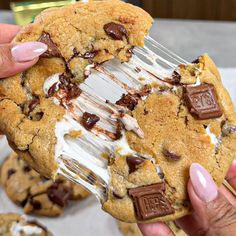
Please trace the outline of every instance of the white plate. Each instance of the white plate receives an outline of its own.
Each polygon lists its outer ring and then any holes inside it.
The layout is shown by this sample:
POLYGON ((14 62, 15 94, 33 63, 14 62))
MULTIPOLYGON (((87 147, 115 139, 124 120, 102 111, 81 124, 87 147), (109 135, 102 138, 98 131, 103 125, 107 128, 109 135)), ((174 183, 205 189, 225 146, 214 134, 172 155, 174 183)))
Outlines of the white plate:
MULTIPOLYGON (((43 223, 54 235, 59 236, 79 236, 77 235, 86 236, 111 236, 121 236, 121 233, 119 231, 115 220, 107 214, 100 209, 100 205, 94 197, 91 197, 80 202, 70 205, 66 210, 64 215, 58 218, 37 217, 39 221, 43 223)), ((235 105, 236 103, 236 68, 234 69, 220 69, 222 75, 223 81, 226 87, 230 93, 235 105)), ((23 214, 22 209, 13 204, 7 197, 2 189, 0 189, 0 212, 17 212, 23 214)), ((4 139, 0 141, 0 163, 9 152, 9 149, 6 145, 6 140, 4 139)))

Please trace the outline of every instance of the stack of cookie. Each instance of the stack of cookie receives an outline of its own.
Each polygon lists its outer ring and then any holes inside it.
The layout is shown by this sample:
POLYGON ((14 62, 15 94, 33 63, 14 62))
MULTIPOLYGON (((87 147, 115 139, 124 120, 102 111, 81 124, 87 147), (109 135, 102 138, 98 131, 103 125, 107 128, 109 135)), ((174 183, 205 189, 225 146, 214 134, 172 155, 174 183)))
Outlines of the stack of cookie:
POLYGON ((40 176, 37 172, 30 168, 26 162, 19 158, 19 157, 16 153, 12 153, 5 161, 2 165, 0 177, 2 186, 4 189, 8 197, 15 203, 23 208, 26 214, 33 213, 38 215, 51 216, 58 216, 62 214, 69 201, 73 201, 82 199, 87 197, 89 194, 85 189, 78 185, 76 185, 62 177, 58 177, 55 181, 50 180, 40 176))

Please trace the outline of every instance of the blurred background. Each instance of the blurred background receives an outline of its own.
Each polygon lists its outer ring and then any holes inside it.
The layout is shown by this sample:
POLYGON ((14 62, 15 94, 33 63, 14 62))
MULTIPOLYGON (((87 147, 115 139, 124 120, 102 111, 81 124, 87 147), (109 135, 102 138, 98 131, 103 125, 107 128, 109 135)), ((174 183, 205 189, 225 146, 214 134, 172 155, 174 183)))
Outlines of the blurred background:
MULTIPOLYGON (((218 20, 236 21, 236 0, 131 0, 127 1, 139 6, 140 6, 150 13, 153 17, 167 18, 190 19, 218 20)), ((10 9, 10 0, 0 0, 0 9, 10 9)), ((37 0, 33 1, 37 3, 37 0)), ((19 0, 15 2, 20 2, 19 0)))

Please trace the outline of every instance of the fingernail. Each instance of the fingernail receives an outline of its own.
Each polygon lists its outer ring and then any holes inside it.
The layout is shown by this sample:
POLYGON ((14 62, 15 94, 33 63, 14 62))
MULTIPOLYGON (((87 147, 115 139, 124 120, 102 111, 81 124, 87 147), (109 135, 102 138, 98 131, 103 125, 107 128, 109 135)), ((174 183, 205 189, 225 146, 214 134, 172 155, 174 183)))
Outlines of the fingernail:
POLYGON ((47 45, 40 42, 27 42, 25 43, 20 43, 14 46, 11 50, 12 57, 13 57, 16 62, 23 62, 30 61, 38 57, 44 53, 46 50, 47 52, 47 45))
POLYGON ((218 194, 218 190, 217 186, 213 180, 210 174, 200 165, 196 163, 193 163, 190 168, 190 178, 195 192, 199 198, 203 201, 207 203, 212 201, 216 198, 218 194))

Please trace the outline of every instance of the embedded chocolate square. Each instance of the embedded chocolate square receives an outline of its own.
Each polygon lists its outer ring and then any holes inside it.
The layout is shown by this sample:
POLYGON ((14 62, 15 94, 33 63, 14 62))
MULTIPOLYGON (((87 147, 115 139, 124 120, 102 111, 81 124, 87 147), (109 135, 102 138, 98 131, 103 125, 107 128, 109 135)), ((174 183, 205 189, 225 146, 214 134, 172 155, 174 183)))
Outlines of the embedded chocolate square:
POLYGON ((47 45, 48 46, 48 50, 43 54, 42 53, 41 57, 49 58, 54 57, 61 57, 61 54, 57 46, 52 40, 49 33, 43 32, 41 36, 38 41, 43 43, 47 45))
POLYGON ((215 90, 213 85, 209 84, 202 84, 198 86, 188 86, 184 88, 184 99, 189 111, 192 115, 198 119, 202 120, 207 119, 216 118, 222 116, 222 111, 217 100, 217 98, 215 90))
POLYGON ((129 189, 129 195, 132 197, 138 220, 146 220, 151 219, 156 217, 165 216, 174 213, 174 209, 171 207, 170 203, 166 197, 165 196, 165 183, 158 183, 160 184, 155 184, 148 186, 140 187, 133 189, 129 189))

